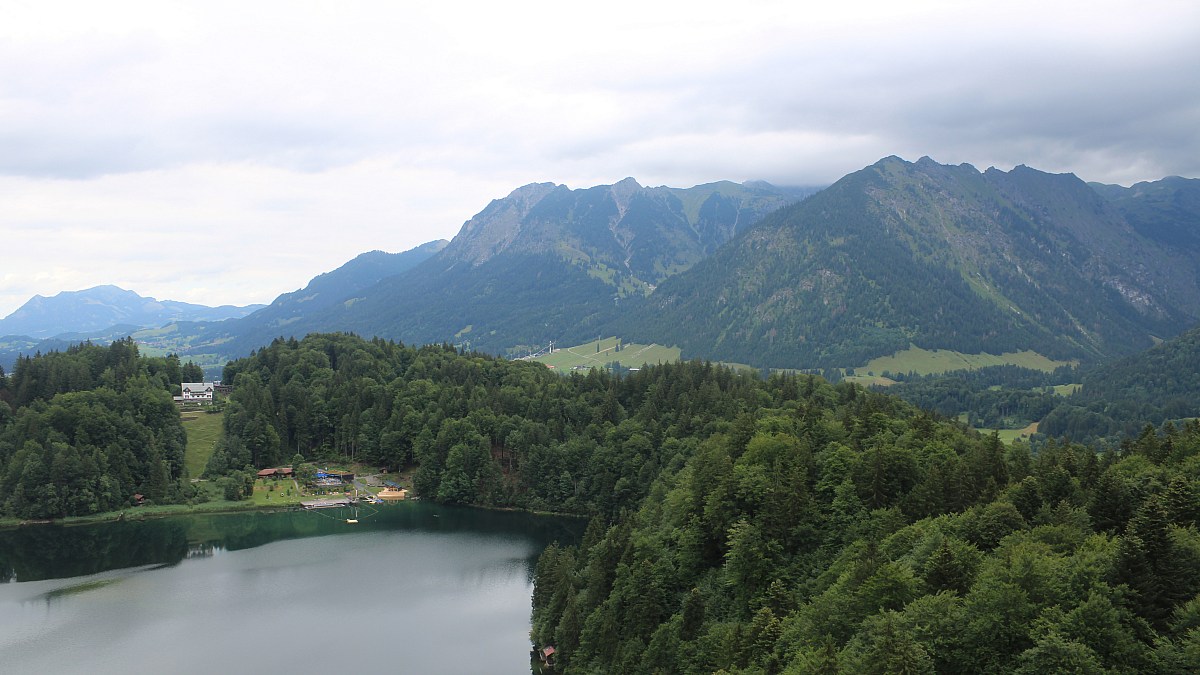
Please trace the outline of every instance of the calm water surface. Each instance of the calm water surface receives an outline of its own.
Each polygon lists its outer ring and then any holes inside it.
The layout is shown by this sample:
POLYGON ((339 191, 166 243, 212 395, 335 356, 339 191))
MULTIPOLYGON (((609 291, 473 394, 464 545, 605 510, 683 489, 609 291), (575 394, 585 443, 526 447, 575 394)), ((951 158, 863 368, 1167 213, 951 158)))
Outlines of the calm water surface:
POLYGON ((0 671, 18 673, 278 673, 529 673, 531 575, 537 556, 550 541, 576 542, 584 521, 410 503, 382 506, 374 516, 360 510, 358 525, 345 523, 346 511, 263 513, 198 516, 75 527, 29 527, 0 533, 0 583, 0 617, 0 671))

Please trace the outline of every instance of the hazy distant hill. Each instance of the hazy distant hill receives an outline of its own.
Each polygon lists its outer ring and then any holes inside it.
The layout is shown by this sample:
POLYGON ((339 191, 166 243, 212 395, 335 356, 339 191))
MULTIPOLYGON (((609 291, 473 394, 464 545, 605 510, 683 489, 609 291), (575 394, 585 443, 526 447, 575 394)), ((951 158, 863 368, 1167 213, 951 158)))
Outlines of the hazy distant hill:
MULTIPOLYGON (((1133 227, 1144 236, 1168 246, 1182 248, 1191 253, 1200 252, 1200 179, 1190 179, 1178 177, 1169 177, 1156 181, 1139 183, 1127 188, 1118 185, 1090 184, 1096 191, 1109 200, 1133 227)), ((1200 267, 1200 257, 1195 262, 1200 267)))
POLYGON ((492 203, 466 223, 445 250, 411 272, 383 280, 305 324, 308 330, 349 330, 364 335, 379 335, 414 343, 448 341, 470 344, 473 348, 499 352, 511 346, 583 337, 646 295, 667 277, 687 269, 764 215, 813 193, 815 188, 779 188, 763 183, 714 183, 686 189, 643 187, 630 178, 612 185, 576 190, 553 184, 529 184, 492 203))
POLYGON ((217 321, 245 316, 264 306, 261 305, 212 307, 168 300, 161 301, 110 285, 103 285, 80 291, 65 291, 49 298, 37 295, 0 322, 0 335, 13 335, 45 338, 67 333, 90 333, 103 330, 119 324, 147 327, 159 326, 174 321, 217 321))
POLYGON ((64 351, 73 345, 87 341, 106 346, 114 341, 128 337, 142 328, 131 324, 119 324, 95 331, 71 333, 62 333, 49 338, 40 338, 18 335, 0 336, 0 367, 7 372, 11 372, 19 356, 32 356, 39 353, 44 354, 53 351, 64 351))
POLYGON ((1165 228, 1154 237, 1132 225, 1134 204, 1122 209, 1071 174, 1053 175, 1020 166, 1009 172, 940 165, 926 157, 913 164, 891 156, 849 176, 799 204, 779 210, 688 271, 664 281, 644 305, 616 321, 610 332, 632 339, 678 345, 689 355, 769 366, 805 367, 854 365, 910 346, 996 353, 1031 349, 1055 358, 1090 358, 1149 348, 1153 336, 1170 337, 1194 323, 1200 311, 1195 249, 1177 243, 1165 228))

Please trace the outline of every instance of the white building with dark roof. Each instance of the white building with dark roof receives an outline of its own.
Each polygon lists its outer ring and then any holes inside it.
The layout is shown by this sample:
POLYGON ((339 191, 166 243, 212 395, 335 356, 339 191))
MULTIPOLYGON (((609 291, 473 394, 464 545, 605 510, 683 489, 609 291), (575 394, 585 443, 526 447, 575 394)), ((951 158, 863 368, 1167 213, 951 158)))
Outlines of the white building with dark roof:
POLYGON ((181 387, 182 393, 180 400, 184 402, 212 403, 215 387, 214 383, 210 382, 203 382, 201 383, 182 383, 181 387))

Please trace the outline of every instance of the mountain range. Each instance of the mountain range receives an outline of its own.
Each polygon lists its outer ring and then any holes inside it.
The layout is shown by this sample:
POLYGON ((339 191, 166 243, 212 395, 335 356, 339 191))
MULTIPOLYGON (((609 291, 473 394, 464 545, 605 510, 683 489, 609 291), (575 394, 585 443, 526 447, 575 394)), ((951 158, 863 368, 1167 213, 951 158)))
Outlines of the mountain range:
MULTIPOLYGON (((686 270, 766 214, 815 192, 817 188, 782 188, 759 182, 740 184, 721 182, 688 188, 644 187, 629 177, 615 184, 575 190, 550 183, 526 185, 493 202, 464 224, 449 244, 427 245, 406 254, 413 267, 324 295, 326 302, 299 305, 310 296, 308 290, 280 299, 249 317, 223 324, 192 349, 199 351, 217 349, 232 356, 244 354, 275 337, 338 330, 417 343, 450 341, 493 352, 560 339, 583 338, 612 320, 626 305, 636 305, 668 276, 686 270)), ((330 275, 341 278, 354 261, 330 275)))
POLYGON ((1200 180, 1173 177, 1128 187, 1085 183, 1072 174, 1051 174, 1020 165, 1009 171, 887 157, 824 188, 782 188, 759 182, 720 182, 688 188, 644 187, 632 178, 582 190, 549 183, 528 184, 491 203, 464 224, 456 237, 400 253, 368 252, 246 316, 221 322, 177 322, 172 338, 181 353, 241 357, 276 338, 339 330, 415 343, 446 342, 494 353, 510 353, 555 341, 565 345, 615 333, 630 341, 680 346, 685 355, 770 367, 803 368, 854 366, 909 347, 995 353, 1030 350, 1055 359, 1089 361, 1136 352, 1195 325, 1200 315, 1200 180))
MULTIPOLYGON (((682 347, 685 354, 778 367, 848 366, 913 346, 975 353, 1032 350, 1053 358, 1086 360, 1143 349, 1194 324, 1200 316, 1197 231, 1183 219, 1168 228, 1147 201, 1161 191, 1148 185, 1134 191, 1090 187, 1072 174, 1049 174, 1020 165, 1009 172, 941 165, 926 157, 913 164, 891 156, 850 175, 803 202, 775 212, 693 268, 665 281, 645 303, 616 323, 615 333, 682 347)), ((1175 196, 1200 194, 1200 181, 1173 185, 1175 196)), ((1195 200, 1171 199, 1183 214, 1200 214, 1195 200)))

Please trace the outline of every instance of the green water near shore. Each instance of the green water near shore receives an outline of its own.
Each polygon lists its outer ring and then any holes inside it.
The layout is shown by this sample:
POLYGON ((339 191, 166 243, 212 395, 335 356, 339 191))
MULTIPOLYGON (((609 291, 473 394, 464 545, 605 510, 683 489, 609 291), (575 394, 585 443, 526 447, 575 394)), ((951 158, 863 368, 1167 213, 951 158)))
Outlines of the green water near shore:
POLYGON ((39 526, 0 531, 0 582, 0 619, 0 653, 14 673, 49 667, 69 672, 317 672, 388 668, 388 672, 501 673, 528 672, 531 575, 538 554, 552 541, 575 542, 584 528, 584 521, 522 513, 455 508, 425 503, 406 503, 359 511, 357 525, 344 522, 355 514, 348 510, 198 514, 143 521, 74 526, 39 526))

